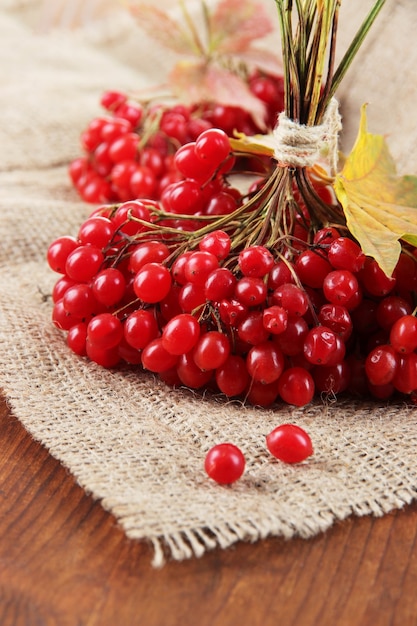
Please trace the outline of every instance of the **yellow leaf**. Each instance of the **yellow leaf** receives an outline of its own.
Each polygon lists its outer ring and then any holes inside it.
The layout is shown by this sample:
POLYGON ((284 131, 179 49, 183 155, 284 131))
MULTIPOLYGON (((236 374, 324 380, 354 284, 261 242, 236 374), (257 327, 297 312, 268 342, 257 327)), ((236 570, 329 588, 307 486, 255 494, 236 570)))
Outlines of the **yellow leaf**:
POLYGON ((271 135, 258 135, 248 136, 241 132, 235 132, 235 136, 229 140, 233 151, 237 153, 242 153, 255 156, 260 155, 272 157, 274 153, 274 150, 271 143, 271 135))
POLYGON ((356 142, 341 171, 336 177, 334 186, 337 197, 343 207, 349 232, 358 240, 364 253, 374 258, 387 276, 391 276, 401 253, 401 239, 417 246, 417 176, 397 176, 395 161, 389 151, 385 138, 381 135, 370 134, 367 130, 366 105, 361 110, 360 128, 356 142))

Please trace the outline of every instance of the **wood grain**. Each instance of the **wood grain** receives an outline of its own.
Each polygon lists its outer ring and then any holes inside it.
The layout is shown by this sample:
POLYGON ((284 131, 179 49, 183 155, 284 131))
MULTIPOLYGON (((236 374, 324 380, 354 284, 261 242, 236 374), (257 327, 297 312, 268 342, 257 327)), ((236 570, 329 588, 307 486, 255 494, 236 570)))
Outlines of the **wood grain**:
POLYGON ((294 539, 290 541, 271 539, 253 544, 241 544, 226 551, 215 550, 202 558, 180 563, 171 562, 158 571, 151 567, 151 548, 145 543, 128 540, 110 515, 78 486, 70 474, 40 445, 34 441, 10 411, 2 398, 0 405, 0 625, 5 626, 194 626, 405 626, 417 625, 417 505, 379 518, 351 518, 311 540, 294 539))

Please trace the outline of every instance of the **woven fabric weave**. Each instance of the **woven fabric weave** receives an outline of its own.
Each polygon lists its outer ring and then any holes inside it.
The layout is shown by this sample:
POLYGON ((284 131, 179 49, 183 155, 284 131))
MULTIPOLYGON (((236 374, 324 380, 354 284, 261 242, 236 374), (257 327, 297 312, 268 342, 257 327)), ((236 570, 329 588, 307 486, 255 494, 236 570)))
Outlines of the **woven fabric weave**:
MULTIPOLYGON (((13 411, 29 432, 69 469, 81 486, 114 515, 128 536, 154 544, 154 565, 161 565, 166 557, 180 559, 203 555, 207 549, 225 548, 240 540, 254 541, 270 536, 311 537, 350 515, 380 515, 411 502, 417 496, 417 412, 404 404, 366 403, 350 400, 319 400, 305 408, 282 407, 272 410, 258 409, 185 390, 173 391, 151 375, 140 373, 129 367, 118 371, 106 370, 69 352, 62 334, 51 323, 51 290, 57 276, 48 269, 45 258, 48 243, 61 234, 73 234, 92 208, 80 202, 67 180, 67 162, 79 154, 78 139, 82 128, 99 112, 97 103, 102 89, 137 86, 138 69, 121 61, 112 52, 77 38, 75 46, 73 33, 39 38, 16 10, 0 13, 0 53, 2 73, 0 144, 2 148, 0 174, 0 348, 2 356, 0 384, 13 411), (315 453, 308 461, 291 467, 273 459, 266 450, 265 437, 278 423, 293 422, 305 428, 312 437, 315 453), (220 441, 232 441, 246 454, 247 466, 243 478, 231 487, 220 487, 206 477, 203 466, 206 451, 220 441)), ((405 2, 393 16, 406 18, 405 2)), ((406 136, 402 154, 409 150, 406 136)))

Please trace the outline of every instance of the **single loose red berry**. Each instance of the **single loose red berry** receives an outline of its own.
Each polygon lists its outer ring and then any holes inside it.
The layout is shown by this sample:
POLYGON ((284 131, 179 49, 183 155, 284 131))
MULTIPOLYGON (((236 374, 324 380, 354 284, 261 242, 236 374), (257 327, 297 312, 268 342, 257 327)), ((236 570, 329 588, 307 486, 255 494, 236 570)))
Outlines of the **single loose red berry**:
POLYGON ((279 426, 267 435, 266 440, 266 444, 269 451, 276 458, 286 463, 298 463, 304 460, 313 454, 313 448, 311 439, 307 432, 299 426, 292 424, 284 424, 279 426))
POLYGON ((238 480, 243 474, 245 467, 245 459, 243 454, 239 448, 233 444, 229 443, 224 443, 216 445, 210 449, 206 456, 204 465, 206 473, 215 481, 220 484, 230 484, 238 480))

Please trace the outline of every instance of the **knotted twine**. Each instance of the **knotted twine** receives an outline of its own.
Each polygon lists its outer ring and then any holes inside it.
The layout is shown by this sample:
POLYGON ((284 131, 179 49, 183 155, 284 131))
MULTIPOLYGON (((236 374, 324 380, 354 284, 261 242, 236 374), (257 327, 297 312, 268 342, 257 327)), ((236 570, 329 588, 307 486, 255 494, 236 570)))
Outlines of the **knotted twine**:
POLYGON ((137 83, 138 75, 114 59, 111 45, 101 52, 68 36, 41 39, 0 11, 0 52, 3 90, 0 96, 3 117, 0 180, 0 384, 16 417, 72 474, 79 484, 113 514, 128 537, 147 541, 154 547, 154 565, 162 565, 166 556, 178 560, 203 555, 208 549, 226 548, 239 541, 255 541, 270 536, 310 538, 350 515, 382 515, 417 498, 417 419, 415 410, 402 403, 364 402, 353 399, 319 399, 303 409, 282 405, 265 410, 183 390, 173 391, 152 376, 133 369, 106 370, 69 352, 63 334, 52 326, 50 292, 57 277, 46 267, 45 250, 53 239, 64 234, 76 235, 80 224, 92 208, 81 203, 67 180, 67 162, 79 154, 78 136, 88 121, 100 112, 96 104, 102 89, 137 83), (264 436, 280 423, 293 422, 308 430, 316 452, 308 461, 294 467, 276 462, 266 450, 264 436), (246 456, 246 472, 231 488, 218 486, 204 474, 203 459, 210 446, 228 440, 239 446, 246 456))
POLYGON ((272 145, 274 149, 274 157, 280 165, 295 167, 312 167, 319 159, 324 158, 328 165, 332 176, 336 173, 338 158, 338 135, 342 128, 341 117, 339 113, 339 102, 332 97, 324 114, 322 123, 318 125, 305 125, 289 118, 284 111, 279 115, 277 124, 272 134, 272 145))

